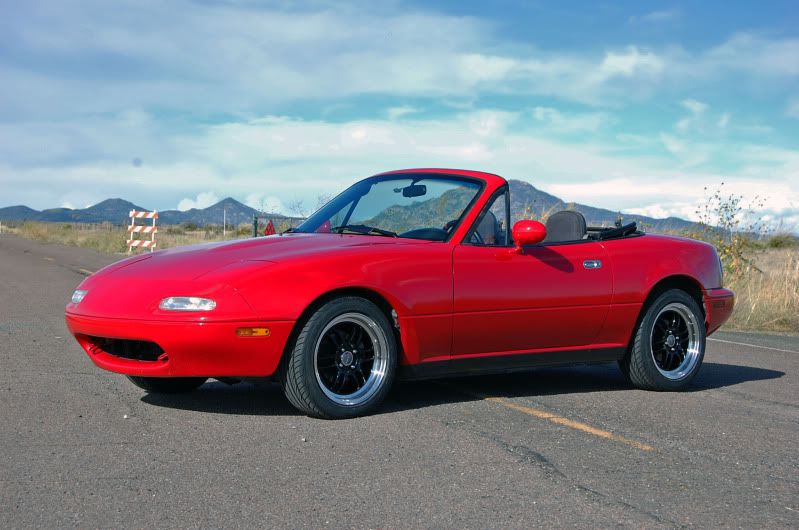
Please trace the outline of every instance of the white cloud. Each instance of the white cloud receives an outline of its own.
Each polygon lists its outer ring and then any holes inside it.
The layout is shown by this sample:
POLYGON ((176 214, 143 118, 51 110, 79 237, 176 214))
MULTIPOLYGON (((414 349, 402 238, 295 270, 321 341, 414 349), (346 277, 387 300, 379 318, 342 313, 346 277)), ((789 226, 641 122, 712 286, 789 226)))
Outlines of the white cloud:
MULTIPOLYGON (((680 102, 680 105, 689 111, 689 115, 678 120, 675 124, 675 129, 683 133, 692 129, 701 128, 705 122, 704 114, 708 107, 708 105, 694 99, 685 99, 680 102)), ((671 140, 667 140, 663 143, 671 142, 671 140)))
POLYGON ((636 15, 629 17, 628 21, 632 24, 643 22, 651 23, 668 21, 676 19, 680 17, 681 11, 675 8, 676 9, 660 10, 653 11, 640 16, 636 15))
MULTIPOLYGON (((672 45, 649 49, 637 44, 575 51, 537 48, 531 43, 512 41, 485 20, 390 4, 311 4, 300 9, 292 4, 263 5, 247 2, 199 3, 182 0, 165 3, 124 0, 110 5, 96 0, 79 9, 59 9, 59 24, 53 25, 47 11, 22 3, 15 7, 11 37, 5 42, 7 55, 59 57, 59 68, 44 63, 22 69, 11 62, 0 63, 0 77, 5 85, 0 110, 10 116, 57 120, 65 116, 116 112, 121 108, 156 108, 182 112, 247 115, 274 112, 275 105, 308 100, 331 101, 366 94, 419 97, 457 102, 472 101, 481 94, 537 95, 604 106, 652 96, 658 90, 704 84, 707 79, 746 75, 746 82, 770 90, 776 78, 793 78, 799 75, 799 39, 778 39, 741 32, 714 47, 692 52, 672 45), (96 57, 110 57, 105 64, 96 57)), ((640 20, 662 20, 680 14, 674 9, 645 14, 640 20)), ((148 124, 146 116, 130 118, 139 128, 148 124)))
POLYGON ((281 199, 273 195, 270 195, 265 192, 254 192, 247 195, 244 202, 248 206, 265 213, 270 213, 287 214, 289 213, 286 207, 283 203, 281 199))
POLYGON ((395 120, 407 115, 420 112, 418 108, 412 106, 406 105, 391 107, 387 109, 387 114, 390 120, 395 120))
MULTIPOLYGON (((608 134, 593 141, 560 141, 546 128, 531 127, 534 108, 512 113, 504 111, 474 111, 434 119, 421 117, 413 120, 358 120, 342 123, 277 116, 205 126, 162 138, 172 151, 160 154, 161 158, 136 169, 127 161, 82 161, 73 165, 22 168, 0 163, 0 178, 5 190, 13 190, 13 202, 44 208, 62 202, 57 191, 77 186, 98 194, 93 200, 119 195, 148 208, 164 208, 180 202, 180 209, 207 206, 228 194, 260 209, 262 200, 280 212, 297 198, 312 206, 319 195, 332 195, 360 178, 385 170, 407 167, 465 167, 525 180, 568 201, 577 201, 614 210, 645 208, 658 204, 672 212, 702 195, 702 188, 726 180, 748 194, 768 190, 770 209, 799 203, 799 192, 793 183, 799 181, 799 151, 755 145, 717 144, 678 138, 672 136, 612 139, 608 134), (735 171, 724 173, 708 170, 705 163, 721 150, 735 171), (660 142, 670 155, 641 155, 637 146, 651 147, 650 141, 660 142)), ((546 118, 566 113, 550 106, 538 114, 546 118)), ((80 205, 88 201, 75 199, 69 201, 80 205)))
POLYGON ((219 198, 214 192, 202 192, 197 195, 195 199, 187 198, 182 199, 177 206, 177 210, 184 211, 195 208, 201 209, 208 207, 219 202, 219 198))
POLYGON ((799 118, 799 97, 789 101, 786 107, 786 115, 795 118, 799 118))
POLYGON ((690 111, 694 114, 700 114, 704 112, 708 107, 705 103, 698 101, 694 99, 686 99, 681 101, 682 106, 690 111))
POLYGON ((684 219, 697 221, 698 217, 696 214, 698 203, 673 202, 665 204, 661 203, 650 204, 640 207, 626 209, 625 213, 636 215, 641 215, 656 218, 678 217, 684 219))
MULTIPOLYGON (((81 9, 18 3, 4 22, 4 57, 38 57, 40 61, 0 61, 3 96, 0 100, 0 200, 44 207, 65 203, 81 205, 118 195, 145 206, 206 206, 209 197, 257 195, 277 209, 299 196, 311 204, 318 193, 331 194, 360 177, 389 168, 432 165, 475 167, 517 178, 533 178, 538 185, 615 182, 636 194, 590 195, 606 207, 646 207, 640 183, 676 181, 690 194, 723 177, 710 167, 734 168, 727 175, 769 187, 799 181, 795 152, 734 143, 735 134, 778 134, 780 125, 747 124, 747 114, 736 108, 720 114, 699 99, 682 100, 683 114, 656 126, 667 131, 669 121, 678 119, 669 133, 657 134, 615 128, 627 108, 638 115, 688 94, 704 100, 713 84, 752 95, 744 104, 775 95, 788 100, 785 114, 799 118, 799 99, 790 99, 799 71, 799 39, 740 32, 712 47, 685 49, 675 45, 644 46, 640 43, 560 49, 509 38, 488 21, 390 3, 311 3, 299 8, 293 3, 263 4, 251 2, 156 2, 87 0, 81 9), (340 118, 328 121, 279 115, 292 109, 318 106, 340 118), (512 112, 480 108, 489 100, 528 106, 512 112), (372 111, 357 98, 374 94, 384 107, 372 111), (633 107, 648 99, 657 102, 647 110, 633 107), (345 119, 347 113, 373 118, 345 119), (78 188, 85 196, 69 195, 78 188)), ((638 22, 666 21, 680 15, 678 10, 660 10, 637 17, 638 22)), ((785 194, 799 202, 789 186, 785 194)), ((309 109, 307 116, 327 116, 309 109)))
POLYGON ((660 139, 665 149, 672 155, 681 162, 682 167, 689 167, 698 165, 707 161, 710 157, 710 149, 707 145, 693 141, 681 139, 669 134, 661 133, 660 139))
POLYGON ((504 79, 520 65, 516 59, 503 57, 486 55, 475 53, 460 55, 457 66, 460 76, 463 80, 473 84, 485 81, 496 81, 504 79))
POLYGON ((655 54, 651 52, 642 52, 635 46, 629 46, 624 52, 607 52, 599 68, 600 72, 609 78, 616 76, 632 77, 636 74, 651 75, 659 74, 664 70, 665 64, 663 60, 655 54))
POLYGON ((545 127, 555 132, 565 133, 584 132, 596 132, 611 121, 605 113, 564 113, 554 108, 537 106, 533 109, 532 114, 535 121, 545 127))
POLYGON ((732 71, 746 71, 752 74, 765 75, 771 77, 794 77, 799 76, 799 38, 790 38, 779 40, 771 40, 756 34, 746 33, 737 33, 720 45, 708 50, 701 55, 700 65, 708 69, 710 74, 716 74, 723 70, 732 71))
POLYGON ((608 207, 630 214, 643 215, 656 218, 677 217, 695 221, 699 220, 697 213, 720 183, 725 182, 721 192, 724 196, 739 195, 744 197, 742 207, 746 209, 756 206, 755 196, 763 199, 767 207, 765 211, 771 220, 787 219, 796 214, 795 201, 799 196, 787 182, 777 182, 766 191, 758 180, 739 179, 725 180, 723 176, 710 174, 688 175, 673 174, 665 183, 643 178, 634 179, 628 178, 606 180, 599 182, 589 182, 553 185, 547 190, 567 200, 594 205, 604 202, 608 198, 615 199, 617 207, 608 207), (704 190, 705 185, 709 191, 704 190))

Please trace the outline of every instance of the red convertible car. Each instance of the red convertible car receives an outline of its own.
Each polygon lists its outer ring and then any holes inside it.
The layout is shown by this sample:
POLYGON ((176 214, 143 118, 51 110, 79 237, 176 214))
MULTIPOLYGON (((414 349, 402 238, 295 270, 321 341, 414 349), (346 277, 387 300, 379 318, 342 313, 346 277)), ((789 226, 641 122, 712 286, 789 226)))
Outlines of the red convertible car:
POLYGON ((616 361, 633 386, 654 390, 680 390, 689 385, 702 364, 706 337, 724 323, 733 309, 734 293, 722 287, 722 266, 713 247, 700 241, 640 233, 634 224, 608 228, 587 227, 582 214, 572 211, 555 212, 544 224, 528 220, 512 221, 508 183, 500 176, 472 171, 436 169, 413 169, 380 174, 355 183, 296 228, 275 236, 163 250, 118 261, 84 280, 66 307, 66 323, 91 360, 103 369, 127 375, 137 385, 150 392, 190 391, 212 377, 224 380, 271 376, 280 382, 289 401, 303 413, 324 418, 354 417, 372 411, 385 397, 395 379, 514 371, 550 364, 616 361))

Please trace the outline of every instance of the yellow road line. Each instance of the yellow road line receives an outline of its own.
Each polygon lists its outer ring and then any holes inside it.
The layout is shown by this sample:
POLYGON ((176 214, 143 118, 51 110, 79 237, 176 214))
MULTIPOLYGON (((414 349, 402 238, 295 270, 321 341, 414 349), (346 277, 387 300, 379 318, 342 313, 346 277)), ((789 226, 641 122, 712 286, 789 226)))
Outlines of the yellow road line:
POLYGON ((78 271, 88 276, 92 274, 94 272, 83 268, 79 268, 78 271))
POLYGON ((514 410, 567 427, 577 430, 599 437, 618 442, 635 448, 644 451, 654 451, 655 448, 647 444, 621 436, 605 430, 555 414, 524 405, 520 405, 498 397, 484 396, 483 400, 498 404, 510 409, 514 410))
MULTIPOLYGON (((621 443, 640 450, 649 452, 656 450, 653 446, 615 434, 611 432, 549 412, 531 407, 514 403, 506 399, 481 394, 468 391, 462 388, 457 388, 460 391, 489 402, 541 419, 602 438, 621 443)), ((456 388, 447 384, 441 386, 448 386, 452 388, 456 388)))

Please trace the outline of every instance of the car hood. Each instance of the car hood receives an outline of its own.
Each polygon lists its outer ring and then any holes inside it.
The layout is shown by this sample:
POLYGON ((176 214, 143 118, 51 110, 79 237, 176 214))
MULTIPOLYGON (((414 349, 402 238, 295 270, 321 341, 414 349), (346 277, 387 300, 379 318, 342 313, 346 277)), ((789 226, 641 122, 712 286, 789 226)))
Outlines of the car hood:
POLYGON ((366 246, 427 243, 416 240, 406 240, 373 236, 326 234, 287 234, 252 239, 178 247, 153 253, 150 258, 133 258, 129 264, 120 261, 121 266, 110 271, 116 277, 131 276, 181 280, 198 279, 216 270, 244 262, 281 262, 294 258, 303 258, 319 254, 327 254, 351 247, 366 246))
POLYGON ((218 304, 213 313, 214 320, 253 315, 252 309, 237 290, 236 280, 250 271, 297 259, 313 259, 317 256, 326 256, 355 247, 370 247, 388 245, 416 245, 429 243, 424 241, 373 236, 326 234, 289 234, 226 242, 180 247, 137 256, 119 261, 88 277, 78 288, 89 291, 82 303, 67 305, 67 312, 88 316, 112 316, 116 318, 141 319, 156 317, 174 319, 204 319, 204 315, 164 312, 158 308, 159 301, 166 296, 196 296, 213 298, 218 304))

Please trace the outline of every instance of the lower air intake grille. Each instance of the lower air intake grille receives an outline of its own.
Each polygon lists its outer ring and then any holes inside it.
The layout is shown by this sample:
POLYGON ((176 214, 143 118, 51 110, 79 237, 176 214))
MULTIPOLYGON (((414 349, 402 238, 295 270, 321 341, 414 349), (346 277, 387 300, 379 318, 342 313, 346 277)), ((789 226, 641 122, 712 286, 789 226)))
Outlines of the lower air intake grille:
POLYGON ((126 359, 144 361, 156 361, 165 352, 158 344, 148 341, 121 339, 117 339, 98 337, 89 337, 90 342, 96 347, 109 354, 118 357, 126 359))

